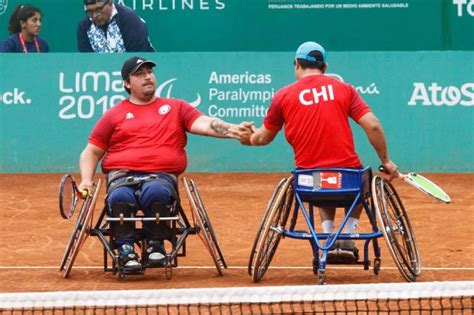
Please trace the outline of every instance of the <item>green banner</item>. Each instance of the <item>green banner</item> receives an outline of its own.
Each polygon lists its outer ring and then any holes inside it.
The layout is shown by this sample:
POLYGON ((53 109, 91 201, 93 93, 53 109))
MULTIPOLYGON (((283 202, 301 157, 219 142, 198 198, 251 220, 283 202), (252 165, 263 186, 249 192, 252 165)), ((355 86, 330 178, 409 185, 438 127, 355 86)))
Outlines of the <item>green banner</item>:
MULTIPOLYGON (((423 172, 472 172, 474 168, 474 115, 474 54, 470 52, 332 52, 330 56, 327 74, 354 85, 384 125, 392 158, 402 169, 423 172)), ((120 73, 121 64, 131 54, 96 54, 65 53, 61 54, 21 54, 3 55, 0 61, 0 147, 1 151, 0 172, 62 172, 78 170, 78 156, 86 144, 88 135, 98 118, 109 108, 127 96, 123 89, 120 73)), ((156 73, 158 82, 157 95, 185 99, 207 115, 232 122, 254 121, 259 127, 273 95, 278 89, 294 81, 293 53, 242 53, 156 53, 143 55, 157 62, 156 73)), ((190 135, 187 148, 189 160, 188 171, 217 172, 249 171, 254 172, 285 172, 293 168, 293 152, 281 134, 274 142, 264 147, 244 147, 236 141, 190 135)), ((360 127, 354 125, 357 149, 364 163, 375 167, 380 163, 360 127)))
MULTIPOLYGON (((452 50, 474 50, 474 0, 115 0, 115 3, 124 4, 136 11, 147 22, 152 43, 159 52, 210 51, 293 51, 300 43, 310 40, 318 41, 330 51, 387 51, 452 50)), ((44 16, 41 35, 46 38, 52 52, 77 52, 76 31, 79 21, 85 16, 84 12, 83 1, 46 0, 31 2, 42 10, 44 16)), ((8 36, 7 26, 9 17, 15 6, 25 2, 18 0, 0 0, 0 40, 8 36)))

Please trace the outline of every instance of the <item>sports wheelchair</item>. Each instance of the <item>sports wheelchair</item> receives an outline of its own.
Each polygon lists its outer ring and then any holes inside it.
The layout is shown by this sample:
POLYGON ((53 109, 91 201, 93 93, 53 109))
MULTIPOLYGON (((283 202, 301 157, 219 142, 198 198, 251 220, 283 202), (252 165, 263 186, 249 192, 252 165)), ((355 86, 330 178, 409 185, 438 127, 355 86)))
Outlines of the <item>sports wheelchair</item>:
POLYGON ((313 252, 313 272, 318 278, 320 284, 326 283, 326 268, 328 252, 335 244, 337 240, 364 240, 363 261, 358 260, 355 264, 362 264, 365 270, 370 269, 369 246, 372 242, 374 255, 373 272, 378 276, 381 266, 381 253, 377 239, 383 236, 398 268, 405 279, 412 283, 421 274, 421 260, 415 236, 403 203, 393 186, 378 175, 373 176, 370 166, 363 169, 333 168, 299 169, 293 171, 291 176, 280 180, 269 201, 252 247, 247 271, 255 283, 260 281, 269 267, 281 239, 285 237, 289 238, 309 241, 313 252), (344 208, 346 213, 339 226, 334 233, 316 233, 313 207, 344 208), (341 233, 352 211, 361 204, 367 215, 371 231, 354 234, 341 233), (304 230, 296 230, 298 215, 303 214, 304 222, 304 230))
POLYGON ((228 267, 219 245, 206 210, 194 181, 181 178, 188 198, 192 216, 192 224, 188 219, 178 197, 167 213, 157 213, 155 217, 145 217, 140 210, 135 216, 126 217, 122 214, 117 217, 108 217, 108 207, 106 202, 95 223, 93 218, 95 206, 100 193, 102 183, 101 179, 94 183, 94 190, 89 194, 82 196, 77 190, 75 182, 70 174, 66 174, 61 181, 59 194, 61 215, 67 219, 72 218, 76 207, 83 200, 73 229, 60 264, 60 270, 65 278, 69 276, 77 256, 83 244, 88 236, 94 236, 98 238, 103 246, 104 271, 118 274, 119 279, 123 280, 129 274, 143 274, 146 268, 164 268, 166 278, 171 280, 173 268, 178 266, 178 257, 186 257, 186 240, 189 235, 198 235, 203 242, 213 261, 219 275, 223 275, 223 269, 228 267), (126 224, 132 222, 137 225, 133 238, 135 246, 141 250, 141 257, 145 257, 144 253, 146 246, 141 225, 146 221, 155 221, 159 224, 160 228, 164 228, 164 235, 171 245, 166 256, 165 262, 159 266, 150 266, 145 258, 141 260, 142 269, 138 272, 131 272, 121 264, 110 224, 114 221, 120 224, 126 224), (66 199, 68 203, 72 198, 70 210, 64 211, 66 199), (74 188, 69 189, 69 182, 74 188))

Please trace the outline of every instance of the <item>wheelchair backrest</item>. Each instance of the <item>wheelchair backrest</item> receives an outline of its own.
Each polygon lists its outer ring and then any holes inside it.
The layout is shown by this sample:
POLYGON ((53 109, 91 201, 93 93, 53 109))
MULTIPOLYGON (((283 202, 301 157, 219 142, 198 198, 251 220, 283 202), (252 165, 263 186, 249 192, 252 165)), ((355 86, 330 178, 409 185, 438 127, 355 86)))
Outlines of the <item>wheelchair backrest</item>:
POLYGON ((370 186, 372 175, 371 168, 367 167, 363 169, 339 168, 327 168, 299 169, 292 171, 294 178, 294 190, 299 196, 303 202, 309 202, 320 207, 345 207, 351 204, 360 192, 362 198, 366 198, 370 196, 370 186))

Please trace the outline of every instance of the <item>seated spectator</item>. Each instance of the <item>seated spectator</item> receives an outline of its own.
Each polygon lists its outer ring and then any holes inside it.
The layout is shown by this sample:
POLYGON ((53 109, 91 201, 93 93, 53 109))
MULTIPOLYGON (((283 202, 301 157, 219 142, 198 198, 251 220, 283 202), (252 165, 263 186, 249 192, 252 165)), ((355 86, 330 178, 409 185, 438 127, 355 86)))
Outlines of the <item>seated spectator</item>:
POLYGON ((45 40, 41 37, 39 35, 41 27, 42 14, 38 8, 30 5, 18 5, 14 10, 10 18, 8 27, 11 34, 13 34, 0 43, 0 52, 13 53, 25 53, 34 52, 38 53, 43 52, 49 52, 49 48, 45 40))
POLYGON ((116 52, 155 52, 148 37, 148 32, 146 24, 133 10, 125 6, 113 3, 113 0, 84 0, 85 9, 86 15, 78 25, 77 33, 78 49, 81 52, 103 52, 107 53, 116 52))

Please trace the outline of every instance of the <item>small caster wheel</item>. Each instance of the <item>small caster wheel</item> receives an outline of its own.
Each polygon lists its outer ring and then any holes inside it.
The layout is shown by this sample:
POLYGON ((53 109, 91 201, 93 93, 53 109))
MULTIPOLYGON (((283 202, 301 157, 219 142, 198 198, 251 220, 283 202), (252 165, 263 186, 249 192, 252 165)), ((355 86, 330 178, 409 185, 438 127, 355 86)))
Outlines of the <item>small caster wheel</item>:
POLYGON ((375 275, 378 275, 380 271, 381 267, 381 259, 379 258, 375 258, 374 261, 374 265, 373 270, 375 275))
POLYGON ((167 280, 170 280, 172 277, 172 267, 171 262, 167 262, 164 268, 165 268, 165 276, 167 280))
POLYGON ((313 257, 312 266, 313 273, 314 275, 318 275, 319 261, 318 257, 313 257))
POLYGON ((119 272, 118 277, 120 281, 125 281, 126 276, 123 272, 119 272))
POLYGON ((326 282, 326 278, 325 271, 323 270, 318 270, 318 280, 320 285, 324 285, 326 282))
POLYGON ((369 270, 370 265, 370 261, 364 261, 364 270, 369 270))

